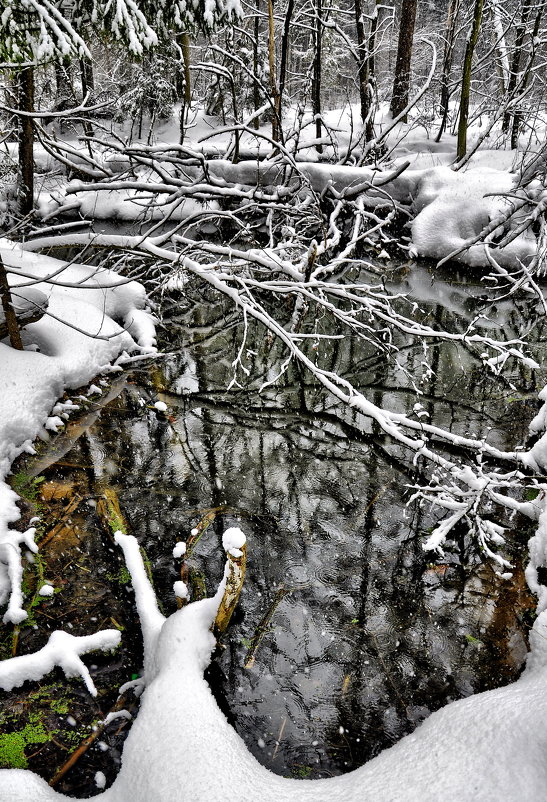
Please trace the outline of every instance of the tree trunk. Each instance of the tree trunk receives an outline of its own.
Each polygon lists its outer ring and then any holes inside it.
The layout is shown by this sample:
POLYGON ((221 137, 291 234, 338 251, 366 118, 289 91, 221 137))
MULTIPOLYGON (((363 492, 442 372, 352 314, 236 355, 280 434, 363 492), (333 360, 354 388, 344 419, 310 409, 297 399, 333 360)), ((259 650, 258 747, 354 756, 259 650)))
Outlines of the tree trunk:
POLYGON ((278 93, 276 77, 275 52, 274 4, 272 0, 268 0, 268 44, 269 66, 269 75, 270 91, 274 110, 272 122, 272 138, 274 142, 278 142, 280 138, 280 121, 277 114, 278 102, 278 93))
MULTIPOLYGON (((531 50, 527 65, 522 79, 519 96, 524 93, 529 81, 536 53, 536 43, 538 38, 543 10, 541 5, 537 14, 531 39, 531 50)), ((511 134, 511 148, 516 149, 518 145, 518 139, 520 131, 520 127, 522 122, 522 110, 518 107, 513 116, 513 122, 511 134)))
MULTIPOLYGON (((322 47, 322 0, 315 0, 315 6, 316 16, 314 28, 314 54, 312 84, 312 112, 315 122, 315 135, 317 140, 321 140, 322 132, 321 107, 322 47)), ((316 145, 316 149, 318 153, 322 153, 323 148, 319 141, 316 145)))
MULTIPOLYGON (((393 118, 400 114, 408 104, 410 88, 410 72, 413 41, 417 7, 417 0, 403 0, 402 4, 394 82, 390 110, 393 118)), ((405 116, 402 122, 407 122, 405 116)))
POLYGON ((23 347, 18 325, 11 301, 10 291, 6 269, 0 257, 0 291, 1 303, 9 335, 11 346, 16 349, 23 350, 23 347))
POLYGON ((358 75, 361 119, 364 124, 369 114, 370 105, 369 100, 367 68, 368 60, 366 45, 365 25, 361 0, 354 0, 354 6, 356 27, 357 43, 358 67, 358 75))
POLYGON ((503 98, 507 91, 510 70, 506 34, 500 12, 500 0, 490 0, 490 12, 492 27, 493 45, 498 55, 495 60, 501 94, 503 98))
MULTIPOLYGON (((514 48, 511 63, 507 90, 507 94, 509 98, 514 94, 517 84, 518 75, 520 68, 521 55, 526 31, 526 25, 531 4, 531 0, 522 0, 521 14, 521 18, 516 30, 514 48)), ((504 115, 502 127, 503 133, 508 133, 511 119, 511 112, 507 111, 504 115)))
POLYGON ((374 54, 379 10, 379 0, 375 0, 375 5, 373 10, 367 42, 363 12, 362 0, 354 0, 354 6, 357 38, 358 74, 361 119, 365 127, 365 141, 369 143, 374 137, 374 117, 373 108, 374 92, 375 58, 374 54))
POLYGON ((185 106, 189 107, 191 103, 192 92, 191 83, 191 73, 190 66, 191 62, 190 49, 190 39, 189 34, 185 32, 181 36, 181 42, 183 57, 183 94, 185 106))
MULTIPOLYGON (((21 116, 19 122, 19 211, 24 216, 28 215, 33 211, 34 177, 33 146, 34 136, 34 125, 31 117, 21 116)), ((24 112, 34 112, 34 71, 31 66, 20 70, 18 74, 19 109, 24 112)))
POLYGON ((368 142, 374 138, 374 103, 376 94, 375 73, 375 58, 376 36, 381 5, 381 0, 375 0, 375 4, 368 37, 366 64, 367 113, 365 128, 365 141, 368 142))
POLYGON ((83 98, 89 97, 90 100, 94 92, 95 86, 93 64, 91 60, 87 58, 81 58, 79 63, 80 65, 80 71, 82 87, 82 92, 83 98))
POLYGON ((472 65, 472 61, 475 47, 478 39, 482 18, 483 6, 484 0, 475 0, 472 26, 465 52, 462 78, 459 123, 458 127, 457 150, 456 162, 465 156, 467 148, 467 130, 469 110, 472 65))
POLYGON ((276 100, 276 112, 280 128, 282 124, 282 100, 285 87, 289 48, 290 34, 290 28, 294 6, 294 0, 288 0, 282 38, 279 74, 278 89, 276 100))
MULTIPOLYGON (((256 0, 255 5, 254 27, 253 50, 253 100, 254 112, 258 111, 260 107, 260 89, 258 81, 259 50, 258 46, 260 33, 260 0, 256 0)), ((253 127, 257 130, 259 129, 260 123, 258 116, 255 116, 253 120, 253 127)))
POLYGON ((182 54, 182 71, 179 71, 177 78, 177 92, 181 100, 181 108, 179 125, 180 129, 179 144, 183 143, 185 136, 187 116, 188 109, 190 109, 192 92, 191 85, 191 75, 190 66, 191 62, 190 49, 190 38, 188 33, 184 32, 176 37, 182 54))
MULTIPOLYGON (((87 58, 81 58, 79 61, 81 82, 82 86, 82 102, 86 101, 88 103, 90 102, 94 91, 94 78, 93 65, 91 60, 87 58)), ((90 137, 94 136, 94 129, 89 119, 85 118, 84 125, 84 131, 86 136, 90 137)), ((91 145, 89 142, 87 146, 91 149, 91 145)), ((92 154, 90 149, 90 156, 92 154)))
POLYGON ((71 64, 62 59, 54 61, 55 85, 55 104, 54 111, 62 110, 65 104, 69 104, 73 106, 77 106, 79 102, 74 87, 71 64))
POLYGON ((449 0, 449 5, 447 13, 446 34, 441 81, 440 111, 441 115, 441 124, 436 137, 436 142, 440 142, 442 135, 445 131, 448 117, 450 96, 449 85, 449 79, 452 66, 453 55, 456 35, 456 27, 460 6, 460 0, 449 0))

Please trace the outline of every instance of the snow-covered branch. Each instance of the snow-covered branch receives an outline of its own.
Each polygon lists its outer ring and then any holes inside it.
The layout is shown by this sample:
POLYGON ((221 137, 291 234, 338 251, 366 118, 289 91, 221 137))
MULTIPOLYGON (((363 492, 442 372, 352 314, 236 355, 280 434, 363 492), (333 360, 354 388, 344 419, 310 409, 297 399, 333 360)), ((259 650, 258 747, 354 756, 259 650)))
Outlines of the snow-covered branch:
POLYGON ((67 678, 81 676, 90 694, 96 697, 97 691, 88 669, 81 659, 81 655, 94 651, 106 651, 114 649, 120 644, 121 634, 118 630, 111 629, 84 636, 75 636, 59 630, 52 633, 46 645, 33 654, 23 655, 4 660, 0 664, 0 688, 7 691, 20 686, 27 680, 37 681, 41 679, 56 667, 62 668, 67 678))

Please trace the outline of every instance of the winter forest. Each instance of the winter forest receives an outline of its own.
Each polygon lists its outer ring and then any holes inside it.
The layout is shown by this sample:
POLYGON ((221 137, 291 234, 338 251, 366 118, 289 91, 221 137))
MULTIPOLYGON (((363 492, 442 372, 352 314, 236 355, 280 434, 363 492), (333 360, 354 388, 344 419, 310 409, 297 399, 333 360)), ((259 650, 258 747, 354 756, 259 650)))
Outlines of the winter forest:
POLYGON ((49 802, 96 797, 107 802, 506 802, 547 802, 547 372, 543 343, 547 320, 547 4, 536 0, 0 0, 0 802, 49 802))

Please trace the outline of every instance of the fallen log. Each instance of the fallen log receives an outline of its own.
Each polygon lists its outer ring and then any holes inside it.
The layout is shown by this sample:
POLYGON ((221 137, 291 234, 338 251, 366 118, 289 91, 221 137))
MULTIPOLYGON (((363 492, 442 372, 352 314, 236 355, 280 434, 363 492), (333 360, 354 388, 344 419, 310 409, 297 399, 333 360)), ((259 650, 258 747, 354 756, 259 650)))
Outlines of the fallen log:
MULTIPOLYGON (((11 298, 11 305, 14 312, 16 321, 19 329, 32 323, 36 322, 44 316, 47 311, 48 305, 48 298, 44 293, 34 288, 26 287, 21 289, 12 287, 10 292, 11 298)), ((4 309, 0 306, 0 340, 9 336, 9 330, 4 309)))

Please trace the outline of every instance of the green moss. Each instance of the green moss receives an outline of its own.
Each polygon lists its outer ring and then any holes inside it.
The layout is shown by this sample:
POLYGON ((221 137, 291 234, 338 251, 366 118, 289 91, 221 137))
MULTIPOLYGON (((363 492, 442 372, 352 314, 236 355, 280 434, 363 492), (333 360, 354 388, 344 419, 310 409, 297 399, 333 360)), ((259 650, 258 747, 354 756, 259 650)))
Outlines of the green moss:
POLYGON ((0 661, 11 657, 12 655, 13 632, 11 632, 0 640, 0 661))
POLYGON ((12 488, 18 495, 26 500, 31 504, 36 505, 36 501, 40 490, 40 486, 46 478, 42 476, 33 477, 23 471, 20 471, 10 478, 10 484, 12 488))
POLYGON ((116 509, 114 505, 110 499, 109 499, 107 504, 108 508, 108 524, 113 534, 119 531, 126 535, 126 529, 124 521, 120 514, 116 509))
POLYGON ((37 715, 33 715, 22 730, 0 734, 0 767, 5 768, 27 768, 28 764, 25 750, 27 746, 46 742, 51 738, 37 715))
POLYGON ((67 715, 69 711, 69 707, 68 702, 61 699, 56 700, 52 700, 50 704, 50 709, 59 715, 67 715))
POLYGON ((109 580, 113 582, 117 582, 121 584, 126 585, 131 583, 131 578, 128 570, 125 565, 122 565, 116 573, 112 572, 107 572, 106 576, 109 580))
POLYGON ((62 737, 63 742, 69 747, 71 752, 78 747, 89 734, 89 732, 82 732, 81 727, 76 729, 68 729, 63 732, 62 737))
POLYGON ((28 616, 25 622, 25 627, 35 626, 37 624, 34 613, 34 609, 49 598, 40 595, 39 590, 45 582, 44 564, 40 553, 34 555, 33 563, 25 567, 21 586, 24 596, 31 599, 25 607, 28 616))
POLYGON ((312 773, 313 769, 311 766, 297 764, 291 768, 291 774, 293 778, 300 779, 305 779, 309 778, 312 773))
POLYGON ((28 765, 24 750, 26 743, 21 732, 7 734, 0 734, 0 766, 3 768, 18 768, 25 769, 28 765))
POLYGON ((69 713, 70 707, 68 697, 62 697, 62 687, 50 684, 52 685, 43 686, 29 695, 29 701, 41 707, 46 707, 53 712, 59 715, 64 716, 69 713))

